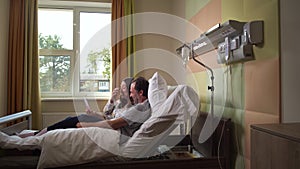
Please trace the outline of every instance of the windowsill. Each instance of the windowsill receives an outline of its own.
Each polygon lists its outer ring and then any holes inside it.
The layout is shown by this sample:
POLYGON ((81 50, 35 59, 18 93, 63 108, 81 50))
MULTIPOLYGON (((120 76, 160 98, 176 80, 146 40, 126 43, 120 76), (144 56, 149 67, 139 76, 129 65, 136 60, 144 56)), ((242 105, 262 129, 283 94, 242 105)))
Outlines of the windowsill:
MULTIPOLYGON (((82 97, 78 98, 70 97, 48 97, 46 98, 41 98, 41 101, 44 102, 50 102, 54 101, 52 102, 61 101, 70 101, 83 99, 82 97)), ((109 100, 109 97, 86 97, 89 101, 89 99, 98 101, 109 100)))
MULTIPOLYGON (((46 98, 41 98, 41 103, 42 113, 68 113, 73 112, 71 113, 78 112, 85 112, 86 106, 83 97, 50 97, 46 98)), ((109 99, 102 97, 86 97, 90 106, 91 109, 97 111, 101 111, 109 99)))

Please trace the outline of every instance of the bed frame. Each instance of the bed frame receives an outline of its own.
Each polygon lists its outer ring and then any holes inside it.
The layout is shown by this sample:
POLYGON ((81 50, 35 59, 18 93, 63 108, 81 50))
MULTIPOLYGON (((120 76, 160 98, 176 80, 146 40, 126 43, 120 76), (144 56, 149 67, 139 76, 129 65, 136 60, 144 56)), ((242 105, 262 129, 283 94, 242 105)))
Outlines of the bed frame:
MULTIPOLYGON (((182 141, 174 148, 181 147, 188 148, 190 152, 193 149, 201 153, 204 157, 197 158, 187 157, 172 159, 152 157, 140 159, 133 159, 110 162, 93 162, 79 165, 75 165, 63 167, 59 169, 74 169, 95 168, 116 169, 120 168, 125 169, 141 169, 164 168, 181 169, 185 168, 192 169, 229 169, 233 168, 232 163, 233 154, 231 149, 232 140, 231 142, 232 134, 232 124, 230 119, 222 118, 213 134, 206 142, 199 144, 198 141, 199 134, 203 126, 208 114, 200 111, 195 120, 195 125, 192 127, 191 134, 183 136, 184 135, 173 135, 166 138, 163 144, 166 145, 176 138, 181 137, 182 141)), ((35 151, 2 150, 0 151, 0 168, 4 167, 11 168, 36 168, 39 155, 39 150, 35 151), (20 159, 25 159, 20 163, 20 159)), ((0 125, 6 124, 20 118, 24 120, 8 127, 4 126, 0 130, 9 134, 14 134, 15 132, 19 132, 25 129, 31 129, 31 112, 27 110, 22 112, 0 118, 0 125)))
POLYGON ((0 126, 3 125, 7 125, 12 122, 19 120, 21 120, 20 122, 10 125, 1 129, 0 130, 1 131, 6 133, 10 135, 14 134, 17 132, 19 132, 26 129, 31 130, 32 126, 32 114, 30 110, 27 110, 17 113, 5 116, 0 118, 0 126))

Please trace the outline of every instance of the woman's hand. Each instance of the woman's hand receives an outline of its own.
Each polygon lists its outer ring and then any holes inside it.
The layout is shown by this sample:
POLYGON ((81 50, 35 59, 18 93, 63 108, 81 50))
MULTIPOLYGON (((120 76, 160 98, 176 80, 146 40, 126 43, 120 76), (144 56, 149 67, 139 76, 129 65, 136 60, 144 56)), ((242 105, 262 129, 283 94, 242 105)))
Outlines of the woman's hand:
POLYGON ((95 112, 95 111, 87 109, 86 112, 86 114, 93 116, 98 113, 95 112))
POLYGON ((100 113, 90 110, 86 110, 86 114, 92 116, 97 117, 101 119, 106 119, 106 117, 102 112, 98 112, 100 113))
POLYGON ((112 92, 112 95, 110 101, 113 102, 114 102, 118 99, 119 95, 119 91, 120 89, 119 88, 115 88, 112 92))

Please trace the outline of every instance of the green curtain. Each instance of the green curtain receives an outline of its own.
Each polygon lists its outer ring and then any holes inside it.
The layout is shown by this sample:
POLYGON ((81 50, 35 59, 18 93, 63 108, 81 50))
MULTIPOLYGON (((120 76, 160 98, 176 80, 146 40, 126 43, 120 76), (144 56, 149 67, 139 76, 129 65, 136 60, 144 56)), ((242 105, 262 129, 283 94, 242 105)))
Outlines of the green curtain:
POLYGON ((23 64, 26 65, 24 71, 24 75, 26 78, 24 87, 26 94, 24 98, 24 103, 25 101, 26 108, 31 110, 33 114, 33 122, 32 127, 36 129, 42 129, 41 101, 40 91, 39 78, 39 65, 38 42, 38 0, 27 0, 25 8, 25 36, 25 54, 26 62, 23 64))
POLYGON ((127 48, 126 52, 128 60, 128 75, 133 77, 136 69, 135 68, 135 63, 134 61, 136 48, 135 35, 134 36, 135 31, 134 12, 134 0, 125 0, 125 4, 124 6, 125 10, 124 10, 126 18, 125 24, 125 28, 127 36, 127 48))
POLYGON ((35 129, 41 129, 42 125, 41 116, 41 108, 39 80, 39 67, 38 44, 38 27, 37 22, 38 0, 11 0, 10 3, 9 26, 8 65, 8 102, 7 110, 9 115, 18 112, 29 109, 32 113, 33 122, 32 127, 35 129))
POLYGON ((134 56, 130 55, 135 53, 135 43, 134 32, 134 21, 133 17, 134 9, 134 0, 112 0, 112 40, 111 45, 112 43, 112 70, 113 76, 112 83, 113 81, 112 87, 114 88, 119 86, 123 78, 130 76, 134 76, 134 56))

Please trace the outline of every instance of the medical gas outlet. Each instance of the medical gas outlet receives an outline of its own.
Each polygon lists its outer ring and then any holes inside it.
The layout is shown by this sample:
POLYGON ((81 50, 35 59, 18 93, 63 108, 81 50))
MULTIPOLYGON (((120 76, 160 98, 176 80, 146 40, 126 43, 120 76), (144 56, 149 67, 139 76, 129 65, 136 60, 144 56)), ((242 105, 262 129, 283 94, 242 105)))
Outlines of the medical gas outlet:
POLYGON ((231 64, 239 62, 243 62, 253 60, 255 59, 253 51, 253 45, 259 45, 263 43, 263 22, 261 21, 252 21, 254 22, 249 22, 244 25, 243 34, 233 37, 225 37, 224 42, 219 43, 217 48, 218 56, 218 60, 217 60, 219 64, 231 64))

